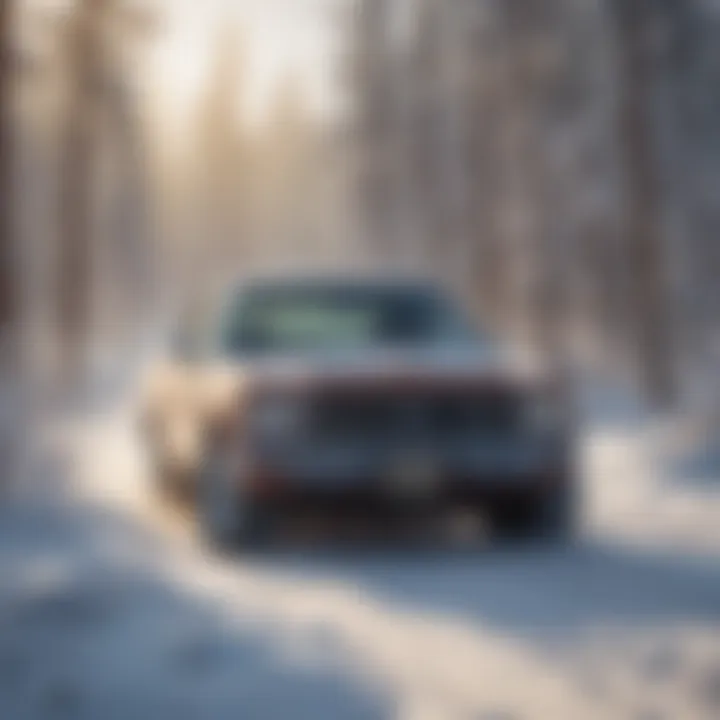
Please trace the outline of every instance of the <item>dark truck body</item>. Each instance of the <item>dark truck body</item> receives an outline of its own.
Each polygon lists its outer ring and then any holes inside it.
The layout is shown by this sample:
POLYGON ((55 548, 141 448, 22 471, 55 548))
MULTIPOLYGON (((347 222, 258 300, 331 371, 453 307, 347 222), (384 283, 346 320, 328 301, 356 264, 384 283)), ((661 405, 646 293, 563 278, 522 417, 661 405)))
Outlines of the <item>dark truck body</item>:
POLYGON ((233 505, 236 520, 298 516, 325 516, 335 520, 361 518, 381 523, 395 517, 471 512, 490 517, 496 527, 565 535, 574 521, 573 435, 566 400, 548 380, 516 372, 496 348, 469 335, 442 337, 430 343, 402 343, 391 348, 383 344, 293 352, 265 347, 255 331, 251 351, 223 357, 220 353, 166 367, 164 399, 147 403, 156 426, 184 422, 190 451, 182 462, 173 463, 176 484, 201 504, 209 485, 214 504, 233 505), (168 377, 175 375, 174 390, 168 391, 168 377))

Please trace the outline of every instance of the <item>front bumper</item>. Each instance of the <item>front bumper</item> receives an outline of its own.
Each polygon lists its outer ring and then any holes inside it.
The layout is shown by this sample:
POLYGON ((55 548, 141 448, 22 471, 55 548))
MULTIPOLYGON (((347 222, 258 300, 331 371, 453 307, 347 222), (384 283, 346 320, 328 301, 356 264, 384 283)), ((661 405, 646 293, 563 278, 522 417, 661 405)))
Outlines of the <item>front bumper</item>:
POLYGON ((477 483, 477 479, 467 480, 458 478, 446 479, 439 485, 429 490, 413 491, 389 489, 375 479, 369 479, 350 488, 335 489, 288 485, 278 476, 259 477, 253 484, 252 500, 265 507, 288 512, 315 512, 333 515, 372 515, 410 511, 432 511, 454 508, 470 508, 483 509, 491 506, 540 501, 566 482, 566 478, 557 473, 524 478, 523 482, 504 483, 501 478, 493 478, 492 482, 477 483))
POLYGON ((382 458, 370 456, 352 458, 327 455, 323 457, 307 455, 304 462, 297 456, 286 456, 254 464, 240 484, 245 499, 279 511, 294 513, 318 512, 336 516, 353 514, 376 516, 388 513, 442 510, 448 508, 473 508, 540 501, 568 483, 570 474, 562 454, 521 452, 517 449, 514 453, 478 454, 473 458, 454 455, 452 459, 433 453, 394 453, 382 458))

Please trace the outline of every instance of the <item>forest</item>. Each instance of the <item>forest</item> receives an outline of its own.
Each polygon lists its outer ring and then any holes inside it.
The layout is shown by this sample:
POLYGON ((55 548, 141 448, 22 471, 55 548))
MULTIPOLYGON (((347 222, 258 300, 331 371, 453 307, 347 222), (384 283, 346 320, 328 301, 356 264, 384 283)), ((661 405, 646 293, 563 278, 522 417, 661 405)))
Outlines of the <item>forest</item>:
POLYGON ((21 394, 52 396, 57 389, 83 384, 108 357, 128 367, 187 294, 224 276, 274 265, 328 267, 378 266, 429 273, 453 285, 483 322, 523 349, 584 374, 601 373, 641 395, 658 411, 685 413, 714 428, 720 406, 718 309, 720 140, 720 7, 700 0, 453 0, 362 0, 319 3, 337 48, 332 61, 333 110, 313 113, 302 79, 289 70, 275 85, 261 123, 247 119, 248 44, 242 21, 218 23, 209 32, 208 59, 181 133, 174 133, 150 73, 154 49, 168 31, 170 12, 162 3, 125 0, 79 0, 69 3, 2 0, 0 14, 2 124, 0 134, 0 303, 6 409, 25 406, 21 394))

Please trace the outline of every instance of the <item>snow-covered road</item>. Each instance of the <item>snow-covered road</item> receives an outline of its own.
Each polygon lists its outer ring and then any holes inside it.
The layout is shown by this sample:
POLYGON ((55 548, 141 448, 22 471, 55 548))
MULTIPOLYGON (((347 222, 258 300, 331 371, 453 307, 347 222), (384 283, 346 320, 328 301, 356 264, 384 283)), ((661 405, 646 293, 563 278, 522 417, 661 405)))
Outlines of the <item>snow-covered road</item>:
POLYGON ((658 475, 645 455, 645 435, 633 426, 594 429, 586 452, 588 517, 582 543, 564 552, 505 548, 472 551, 285 549, 251 559, 218 559, 203 555, 189 524, 157 507, 149 498, 142 466, 122 411, 111 415, 91 414, 48 434, 45 463, 32 490, 22 494, 0 512, 0 718, 184 719, 197 718, 406 719, 410 720, 467 718, 581 720, 585 718, 720 718, 720 484, 690 485, 658 475))

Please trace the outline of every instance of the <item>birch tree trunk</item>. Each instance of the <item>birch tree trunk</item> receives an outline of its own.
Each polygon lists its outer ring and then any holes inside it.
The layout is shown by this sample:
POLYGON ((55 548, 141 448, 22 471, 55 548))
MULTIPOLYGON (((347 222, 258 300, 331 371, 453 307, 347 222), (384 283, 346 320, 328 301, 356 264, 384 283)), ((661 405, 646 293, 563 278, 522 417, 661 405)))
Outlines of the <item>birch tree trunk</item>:
POLYGON ((88 337, 91 315, 91 278, 93 247, 93 172, 99 96, 102 91, 102 41, 100 27, 107 4, 106 0, 81 0, 74 12, 69 41, 67 110, 63 153, 61 161, 61 187, 59 229, 60 239, 59 272, 59 301, 58 306, 61 355, 61 374, 65 382, 74 386, 87 369, 88 337))
POLYGON ((12 348, 16 328, 18 312, 18 293, 15 258, 16 252, 13 204, 13 143, 11 135, 12 67, 11 47, 12 39, 12 17, 10 0, 0 0, 0 347, 3 361, 12 362, 8 352, 12 348))
POLYGON ((652 4, 644 0, 612 0, 609 6, 615 28, 619 54, 619 130, 625 177, 626 211, 626 242, 634 286, 633 299, 636 329, 636 349, 641 377, 649 400, 658 408, 667 408, 675 402, 677 393, 665 248, 662 234, 659 168, 653 139, 654 129, 651 118, 653 77, 652 50, 653 37, 652 4))
POLYGON ((20 368, 19 326, 20 322, 20 287, 18 276, 16 229, 14 207, 14 149, 11 120, 13 99, 12 17, 10 0, 0 0, 0 460, 3 465, 3 472, 0 478, 0 492, 7 490, 19 472, 20 444, 23 438, 21 410, 22 395, 19 372, 20 368))

